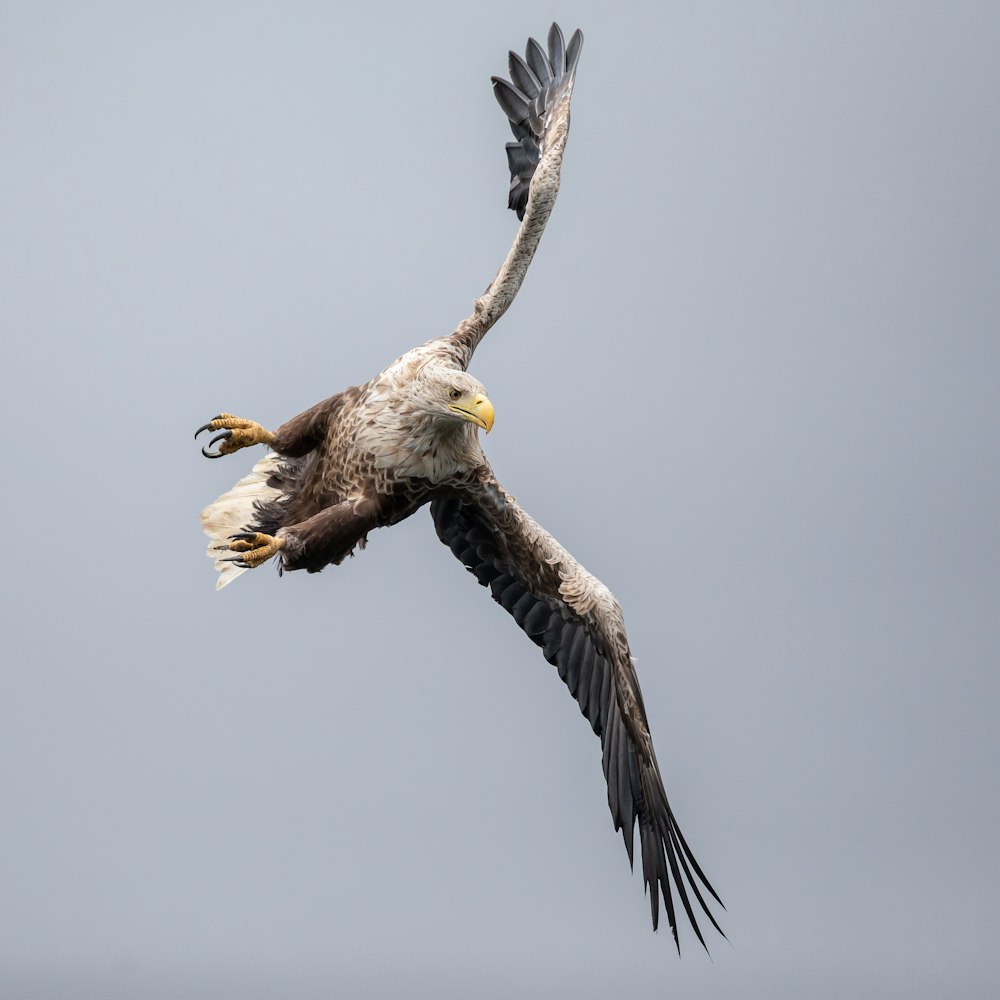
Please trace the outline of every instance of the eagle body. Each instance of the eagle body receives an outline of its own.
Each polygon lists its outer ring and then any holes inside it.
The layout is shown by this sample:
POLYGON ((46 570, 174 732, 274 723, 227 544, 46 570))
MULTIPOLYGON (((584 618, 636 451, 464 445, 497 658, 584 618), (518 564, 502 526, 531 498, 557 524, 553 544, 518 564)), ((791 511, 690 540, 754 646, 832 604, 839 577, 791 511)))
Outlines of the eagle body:
POLYGON ((348 388, 280 426, 270 447, 287 459, 271 470, 267 481, 275 496, 258 505, 255 519, 243 527, 284 539, 282 569, 316 572, 328 564, 338 564, 357 547, 364 547, 370 530, 399 523, 437 495, 472 487, 490 473, 478 436, 478 425, 449 411, 426 405, 426 399, 456 391, 466 398, 486 397, 482 386, 466 372, 448 367, 450 357, 432 342, 406 353, 364 386, 348 388))
POLYGON ((610 591, 522 509, 496 477, 482 449, 479 430, 490 431, 495 413, 484 388, 468 371, 476 346, 514 301, 556 200, 569 123, 569 108, 583 40, 579 30, 566 43, 557 25, 551 26, 546 47, 530 38, 524 56, 509 53, 510 80, 493 77, 494 92, 515 137, 506 147, 511 177, 508 205, 521 220, 514 241, 496 276, 453 332, 413 348, 364 385, 346 388, 269 432, 254 422, 222 413, 201 428, 220 432, 203 452, 212 459, 261 442, 272 450, 236 485, 201 513, 222 588, 242 573, 276 557, 282 570, 317 572, 365 546, 371 530, 392 526, 428 504, 436 533, 551 662, 600 740, 612 819, 633 862, 636 827, 655 930, 662 901, 679 950, 675 893, 698 940, 705 945, 694 906, 721 932, 704 896, 719 899, 686 843, 668 803, 654 749, 620 605, 610 591))

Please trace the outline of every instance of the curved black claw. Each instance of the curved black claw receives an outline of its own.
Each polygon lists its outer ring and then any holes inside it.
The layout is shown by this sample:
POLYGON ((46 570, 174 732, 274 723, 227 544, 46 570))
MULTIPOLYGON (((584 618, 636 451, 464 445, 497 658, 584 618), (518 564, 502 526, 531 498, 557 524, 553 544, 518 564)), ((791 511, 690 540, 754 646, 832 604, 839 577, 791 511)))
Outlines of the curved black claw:
POLYGON ((207 446, 201 449, 202 453, 206 458, 215 459, 222 457, 224 453, 221 451, 212 452, 207 450, 218 442, 231 438, 232 434, 232 430, 226 430, 212 438, 209 442, 207 446))
MULTIPOLYGON (((230 542, 240 541, 249 543, 254 541, 257 536, 257 532, 241 532, 229 536, 230 542)), ((252 568, 245 560, 241 553, 233 557, 224 559, 221 561, 233 563, 240 568, 252 568)), ((232 550, 232 546, 219 547, 232 550)))
POLYGON ((283 541, 259 532, 242 532, 229 536, 231 544, 227 547, 237 555, 220 561, 230 562, 242 569, 252 569, 257 567, 277 555, 284 545, 283 541))
POLYGON ((222 419, 223 414, 219 414, 207 423, 198 428, 194 435, 195 440, 204 431, 212 429, 211 424, 216 420, 222 419))

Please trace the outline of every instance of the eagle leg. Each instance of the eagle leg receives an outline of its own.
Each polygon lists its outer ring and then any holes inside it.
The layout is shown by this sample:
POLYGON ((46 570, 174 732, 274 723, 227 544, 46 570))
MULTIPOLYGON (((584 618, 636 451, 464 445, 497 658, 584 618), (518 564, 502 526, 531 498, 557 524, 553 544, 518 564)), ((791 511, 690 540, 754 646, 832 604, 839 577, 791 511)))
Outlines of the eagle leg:
POLYGON ((271 444, 275 438, 274 434, 253 421, 237 417, 228 413, 221 413, 195 431, 195 440, 204 431, 222 431, 211 439, 207 447, 202 447, 202 453, 206 458, 214 459, 257 444, 271 444), (214 453, 209 449, 218 442, 222 442, 214 453))
POLYGON ((284 539, 258 532, 246 532, 230 536, 231 540, 229 546, 219 546, 218 549, 223 551, 228 550, 239 554, 235 557, 224 561, 235 563, 240 568, 256 568, 276 555, 285 545, 284 539))

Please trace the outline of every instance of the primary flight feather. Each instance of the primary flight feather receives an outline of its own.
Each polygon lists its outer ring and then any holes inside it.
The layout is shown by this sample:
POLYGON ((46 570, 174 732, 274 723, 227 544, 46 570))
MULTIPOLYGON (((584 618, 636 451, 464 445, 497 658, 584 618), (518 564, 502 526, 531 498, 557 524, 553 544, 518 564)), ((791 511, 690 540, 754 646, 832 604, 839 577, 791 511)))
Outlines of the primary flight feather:
POLYGON ((569 122, 570 104, 583 41, 579 30, 567 42, 555 23, 544 46, 529 38, 524 57, 509 53, 509 80, 493 76, 494 92, 515 136, 506 146, 511 178, 509 205, 521 221, 511 248, 493 281, 453 333, 422 344, 400 357, 365 385, 347 388, 271 431, 252 421, 221 413, 198 430, 217 432, 202 453, 213 459, 261 443, 271 451, 239 482, 201 514, 221 588, 245 571, 277 557, 283 570, 319 571, 365 546, 369 531, 397 523, 428 503, 437 535, 552 662, 601 741, 610 810, 632 862, 634 829, 638 823, 643 876, 649 892, 653 927, 657 928, 661 896, 675 942, 679 945, 675 893, 699 941, 705 945, 694 904, 721 933, 704 895, 719 899, 687 845, 666 798, 619 604, 609 590, 542 529, 499 483, 482 450, 478 431, 492 429, 495 413, 482 385, 466 371, 478 343, 509 307, 521 285, 556 199, 569 122))

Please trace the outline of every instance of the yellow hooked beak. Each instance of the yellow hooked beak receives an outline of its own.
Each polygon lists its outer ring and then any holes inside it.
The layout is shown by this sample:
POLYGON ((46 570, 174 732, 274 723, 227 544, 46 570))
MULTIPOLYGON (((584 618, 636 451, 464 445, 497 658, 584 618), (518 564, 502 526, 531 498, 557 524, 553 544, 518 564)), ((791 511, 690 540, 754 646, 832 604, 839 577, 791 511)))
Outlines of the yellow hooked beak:
POLYGON ((479 394, 469 400, 467 396, 456 403, 449 404, 449 409, 465 419, 479 426, 489 433, 493 425, 495 415, 493 405, 485 395, 479 394))

